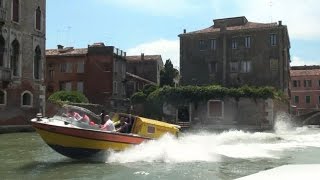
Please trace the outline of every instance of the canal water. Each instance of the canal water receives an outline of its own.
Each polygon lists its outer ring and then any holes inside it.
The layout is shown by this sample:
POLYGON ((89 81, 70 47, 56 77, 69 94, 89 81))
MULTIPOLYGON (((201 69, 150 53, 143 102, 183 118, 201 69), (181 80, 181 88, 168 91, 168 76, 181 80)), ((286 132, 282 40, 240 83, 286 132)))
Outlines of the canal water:
POLYGON ((140 179, 145 180, 162 179, 166 180, 177 179, 189 180, 220 179, 224 180, 237 178, 279 166, 289 164, 307 164, 320 163, 320 129, 316 127, 292 127, 287 123, 283 121, 278 121, 274 132, 249 132, 233 130, 218 133, 212 132, 205 132, 187 133, 178 138, 170 136, 165 136, 161 139, 156 141, 151 141, 134 147, 123 152, 113 152, 101 162, 76 161, 65 157, 57 153, 48 147, 36 133, 26 133, 0 134, 0 179, 113 179, 125 180, 140 179))

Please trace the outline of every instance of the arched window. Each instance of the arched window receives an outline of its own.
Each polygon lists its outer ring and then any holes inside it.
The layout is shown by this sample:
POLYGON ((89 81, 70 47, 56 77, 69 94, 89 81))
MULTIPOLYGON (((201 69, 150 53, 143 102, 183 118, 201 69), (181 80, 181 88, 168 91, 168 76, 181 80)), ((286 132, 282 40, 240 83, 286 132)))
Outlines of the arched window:
POLYGON ((19 17, 20 11, 19 13, 20 9, 20 4, 19 0, 13 0, 12 3, 12 20, 15 22, 19 22, 19 17))
POLYGON ((37 46, 35 50, 34 63, 34 78, 36 79, 40 79, 41 67, 41 50, 39 46, 37 46))
POLYGON ((19 42, 16 40, 14 40, 11 45, 11 55, 10 66, 12 71, 12 75, 14 76, 18 76, 19 74, 19 55, 20 51, 19 53, 20 46, 19 42))
POLYGON ((28 107, 32 107, 33 101, 33 96, 31 92, 29 91, 24 91, 21 95, 21 106, 28 107))
POLYGON ((0 90, 0 105, 5 105, 6 103, 6 91, 2 90, 0 90))
POLYGON ((41 10, 39 6, 36 10, 36 15, 35 22, 36 26, 35 24, 37 30, 41 30, 41 10))
POLYGON ((5 45, 5 41, 3 37, 1 35, 0 37, 0 67, 4 66, 4 57, 5 45))

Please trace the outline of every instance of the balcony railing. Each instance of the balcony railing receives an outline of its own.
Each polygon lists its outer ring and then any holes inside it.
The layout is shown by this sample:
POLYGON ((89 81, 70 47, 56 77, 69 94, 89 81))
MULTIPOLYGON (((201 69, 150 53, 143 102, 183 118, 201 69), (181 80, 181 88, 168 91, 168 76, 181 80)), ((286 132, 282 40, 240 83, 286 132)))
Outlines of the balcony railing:
POLYGON ((0 23, 5 23, 6 19, 6 13, 7 15, 6 11, 7 12, 5 8, 0 8, 0 23))
POLYGON ((7 68, 0 67, 0 80, 1 82, 5 81, 7 82, 11 81, 11 69, 7 68))

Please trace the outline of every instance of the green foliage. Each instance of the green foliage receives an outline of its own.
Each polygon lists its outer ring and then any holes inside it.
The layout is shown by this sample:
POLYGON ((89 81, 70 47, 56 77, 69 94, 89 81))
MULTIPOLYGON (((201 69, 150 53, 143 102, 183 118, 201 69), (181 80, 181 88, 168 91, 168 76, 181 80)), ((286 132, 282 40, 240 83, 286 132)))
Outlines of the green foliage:
POLYGON ((134 94, 131 99, 132 103, 143 103, 145 108, 145 115, 148 117, 161 117, 162 111, 162 106, 164 102, 166 102, 175 105, 181 105, 192 102, 197 103, 203 101, 207 101, 211 99, 222 99, 226 97, 236 98, 237 102, 240 98, 265 99, 271 98, 276 99, 283 101, 287 100, 284 94, 272 87, 253 87, 245 86, 238 88, 228 88, 217 85, 212 85, 210 86, 202 86, 204 87, 196 86, 183 86, 175 87, 165 86, 161 88, 157 88, 153 91, 144 91, 150 94, 147 94, 140 92, 134 94))
POLYGON ((87 103, 89 102, 87 98, 81 93, 77 91, 59 91, 57 92, 56 92, 49 97, 48 100, 51 102, 60 104, 62 102, 82 103, 87 103))
POLYGON ((166 85, 170 86, 174 86, 174 78, 176 78, 177 77, 179 73, 177 69, 174 68, 172 63, 170 59, 167 59, 163 69, 160 72, 160 85, 161 87, 166 85))
POLYGON ((131 103, 132 102, 135 104, 144 103, 146 101, 147 97, 147 95, 141 91, 139 92, 138 92, 132 95, 131 99, 131 103))

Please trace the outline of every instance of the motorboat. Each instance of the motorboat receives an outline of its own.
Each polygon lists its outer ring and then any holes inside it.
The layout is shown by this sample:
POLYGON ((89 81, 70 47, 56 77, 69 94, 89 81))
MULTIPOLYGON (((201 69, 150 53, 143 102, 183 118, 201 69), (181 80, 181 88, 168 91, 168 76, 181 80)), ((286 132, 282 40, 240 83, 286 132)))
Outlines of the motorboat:
POLYGON ((100 117, 88 109, 77 106, 65 105, 52 117, 44 117, 40 114, 37 114, 37 117, 32 119, 31 122, 32 126, 45 142, 53 149, 57 152, 65 156, 75 159, 89 158, 100 152, 112 150, 113 151, 121 151, 133 146, 140 144, 143 142, 157 139, 167 133, 177 136, 179 132, 180 127, 177 125, 129 114, 121 113, 114 113, 112 117, 113 122, 117 123, 121 117, 131 120, 128 132, 124 133, 120 133, 115 131, 107 131, 101 130, 100 117), (88 118, 78 118, 86 116, 88 118), (81 116, 73 116, 75 114, 81 116))

